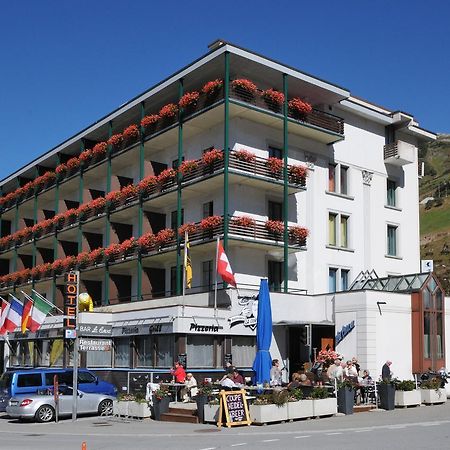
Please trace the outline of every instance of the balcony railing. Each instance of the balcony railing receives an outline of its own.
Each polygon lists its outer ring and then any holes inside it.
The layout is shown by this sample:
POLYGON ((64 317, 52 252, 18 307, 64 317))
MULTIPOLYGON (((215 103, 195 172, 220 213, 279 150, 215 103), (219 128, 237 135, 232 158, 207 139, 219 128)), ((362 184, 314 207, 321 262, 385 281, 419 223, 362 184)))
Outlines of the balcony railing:
POLYGON ((405 142, 400 141, 397 141, 384 145, 384 159, 385 163, 394 165, 401 166, 414 162, 415 156, 415 147, 412 145, 405 142))
MULTIPOLYGON (((291 119, 301 123, 309 124, 340 135, 344 135, 344 120, 336 116, 316 109, 314 109, 309 113, 298 115, 288 112, 288 117, 291 119)), ((230 98, 248 103, 261 109, 264 109, 282 115, 282 106, 270 101, 266 100, 260 95, 253 95, 245 91, 233 89, 230 89, 230 98)))

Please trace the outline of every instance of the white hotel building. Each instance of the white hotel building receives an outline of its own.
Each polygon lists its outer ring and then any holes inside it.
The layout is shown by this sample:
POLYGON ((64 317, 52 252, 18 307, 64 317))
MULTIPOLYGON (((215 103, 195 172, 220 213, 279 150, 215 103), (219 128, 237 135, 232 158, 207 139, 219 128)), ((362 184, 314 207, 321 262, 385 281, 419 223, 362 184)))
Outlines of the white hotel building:
MULTIPOLYGON (((250 368, 255 354, 255 299, 261 277, 268 277, 272 292, 273 326, 272 357, 279 357, 291 373, 327 344, 348 357, 354 356, 377 377, 385 360, 392 359, 394 375, 409 379, 412 374, 445 365, 447 348, 445 344, 446 324, 443 292, 432 275, 401 276, 420 273, 417 146, 422 142, 436 139, 435 133, 422 129, 411 114, 389 110, 352 95, 348 90, 229 43, 218 41, 212 44, 208 53, 1 181, 0 296, 35 290, 62 307, 65 270, 80 269, 82 291, 88 292, 94 301, 94 311, 80 313, 80 335, 113 340, 110 352, 81 352, 80 364, 99 370, 124 387, 128 371, 166 371, 179 356, 187 359, 187 368, 205 373, 222 369, 226 358, 241 368, 250 368), (238 283, 239 292, 219 284, 218 309, 214 309, 215 235, 220 234, 238 283), (193 270, 192 288, 182 295, 183 236, 175 231, 188 222, 196 225, 189 227, 193 270), (276 90, 281 103, 268 99, 268 89, 276 90), (278 221, 282 234, 275 233, 268 220, 278 221), (132 184, 125 195, 106 196, 132 184), (286 170, 277 171, 277 162, 270 157, 288 164, 286 170), (345 326, 347 334, 336 344, 335 337, 345 326), (371 277, 352 283, 363 271, 371 277), (299 111, 292 99, 305 101, 299 111), (306 181, 297 166, 307 167, 306 181), (223 80, 217 85, 206 84, 214 80, 223 80), (302 227, 310 231, 305 240, 302 227), (176 111, 167 104, 180 105, 176 111)), ((63 339, 62 318, 55 314, 37 334, 16 332, 9 337, 9 346, 1 343, 5 367, 71 365, 71 341, 63 339)))

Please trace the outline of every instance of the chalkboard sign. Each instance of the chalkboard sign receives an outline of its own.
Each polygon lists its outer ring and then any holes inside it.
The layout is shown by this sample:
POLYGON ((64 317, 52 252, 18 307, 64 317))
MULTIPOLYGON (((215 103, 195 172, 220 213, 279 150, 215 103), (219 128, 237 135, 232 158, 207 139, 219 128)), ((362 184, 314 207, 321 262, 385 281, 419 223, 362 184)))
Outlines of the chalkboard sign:
POLYGON ((187 354, 179 354, 178 357, 178 361, 183 367, 185 370, 187 367, 187 354))
POLYGON ((217 424, 220 429, 223 423, 228 427, 236 425, 250 425, 251 423, 248 407, 246 399, 246 394, 245 390, 240 390, 236 391, 220 391, 220 402, 218 423, 217 424))

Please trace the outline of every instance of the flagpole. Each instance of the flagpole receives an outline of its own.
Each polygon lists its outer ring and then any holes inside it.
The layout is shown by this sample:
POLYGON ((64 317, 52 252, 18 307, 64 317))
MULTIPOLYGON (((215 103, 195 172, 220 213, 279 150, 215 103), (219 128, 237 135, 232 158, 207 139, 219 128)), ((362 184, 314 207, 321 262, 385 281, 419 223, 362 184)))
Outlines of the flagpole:
POLYGON ((218 280, 218 261, 219 241, 220 237, 218 234, 217 239, 216 250, 215 279, 214 301, 214 317, 218 316, 217 315, 217 300, 218 280))
MULTIPOLYGON (((31 301, 33 305, 31 311, 33 310, 34 306, 34 299, 27 294, 26 292, 22 291, 21 292, 27 300, 31 301)), ((50 306, 52 306, 62 313, 63 313, 61 310, 51 303, 47 301, 48 302, 44 302, 50 306)), ((49 311, 48 315, 53 317, 53 313, 52 315, 49 311)), ((30 313, 31 315, 31 312, 30 313)))
POLYGON ((184 247, 183 269, 183 277, 182 298, 182 317, 184 317, 185 313, 185 299, 186 281, 186 277, 187 257, 187 244, 188 234, 186 230, 185 232, 184 247))

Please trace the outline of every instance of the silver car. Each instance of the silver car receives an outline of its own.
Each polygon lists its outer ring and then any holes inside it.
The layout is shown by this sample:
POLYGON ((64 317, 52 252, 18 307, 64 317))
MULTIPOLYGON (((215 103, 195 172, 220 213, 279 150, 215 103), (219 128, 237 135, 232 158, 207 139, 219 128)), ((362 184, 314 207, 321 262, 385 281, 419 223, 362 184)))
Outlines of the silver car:
MULTIPOLYGON (((49 390, 46 394, 29 394, 12 397, 6 409, 7 414, 12 418, 25 419, 33 419, 41 423, 54 421, 56 413, 54 394, 49 390)), ((77 410, 78 414, 88 414, 111 415, 114 397, 102 394, 86 393, 78 391, 77 406, 77 410)), ((73 395, 73 391, 71 387, 61 386, 59 390, 59 416, 70 416, 72 413, 73 395)))

